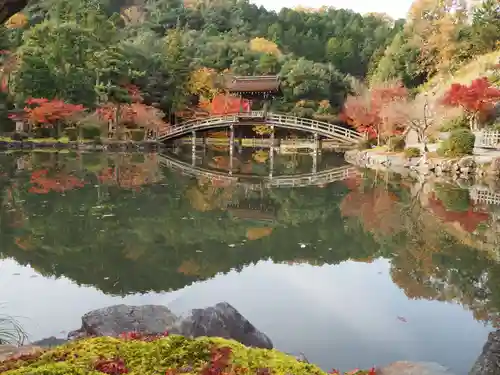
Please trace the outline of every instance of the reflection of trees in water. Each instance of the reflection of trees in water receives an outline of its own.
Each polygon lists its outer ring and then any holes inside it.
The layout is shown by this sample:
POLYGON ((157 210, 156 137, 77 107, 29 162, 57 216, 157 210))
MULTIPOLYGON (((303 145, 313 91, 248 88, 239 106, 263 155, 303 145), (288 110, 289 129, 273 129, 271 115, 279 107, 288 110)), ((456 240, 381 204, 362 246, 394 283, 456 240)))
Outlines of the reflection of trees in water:
MULTIPOLYGON (((407 186, 393 179, 382 180, 368 176, 320 187, 250 191, 240 186, 214 184, 202 179, 193 179, 159 168, 154 158, 125 155, 88 154, 76 155, 41 157, 24 157, 25 170, 15 170, 16 158, 4 155, 0 160, 2 205, 0 215, 1 257, 12 257, 22 264, 29 264, 44 275, 65 276, 80 284, 94 285, 110 295, 176 289, 233 269, 240 270, 246 265, 270 258, 276 262, 322 264, 336 264, 349 259, 368 262, 380 256, 391 259, 391 275, 394 281, 409 297, 456 302, 472 310, 476 319, 496 322, 500 305, 500 267, 489 252, 461 244, 449 227, 451 219, 454 228, 461 225, 452 214, 440 215, 434 211, 429 188, 422 185, 407 186), (43 194, 31 193, 33 171, 46 170, 49 177, 60 173, 80 179, 84 185, 62 191, 53 188, 43 194), (109 169, 114 170, 104 182, 100 177, 109 169)), ((485 216, 485 211, 476 206, 473 211, 485 216)), ((460 207, 462 214, 471 210, 460 207)), ((462 225, 462 232, 470 227, 462 225)), ((480 230, 479 225, 471 235, 480 230)))
MULTIPOLYGON (((475 206, 471 203, 465 208, 463 202, 456 208, 451 205, 448 198, 448 207, 436 197, 433 187, 415 183, 410 189, 402 189, 400 183, 396 185, 375 179, 370 179, 352 184, 348 182, 352 190, 341 203, 341 212, 359 225, 365 230, 373 234, 380 246, 380 255, 391 259, 391 277, 409 298, 419 298, 460 303, 471 310, 477 319, 496 323, 499 317, 500 305, 498 281, 500 274, 500 265, 492 257, 490 252, 464 245, 456 235, 463 232, 467 233, 475 231, 480 223, 491 221, 491 217, 480 207, 475 206), (461 232, 450 231, 450 226, 455 229, 460 228, 461 232)), ((454 186, 449 194, 443 191, 441 186, 440 197, 458 195, 454 186)))
MULTIPOLYGON (((42 194, 30 193, 32 173, 37 171, 37 164, 31 160, 31 169, 19 170, 15 178, 6 180, 5 190, 11 189, 19 199, 5 203, 2 208, 2 255, 13 257, 22 264, 30 264, 42 273, 69 277, 78 283, 95 285, 107 293, 118 294, 180 288, 196 280, 203 279, 270 257, 278 261, 308 258, 330 263, 339 263, 355 250, 366 257, 371 250, 357 250, 354 243, 351 248, 336 252, 329 252, 326 245, 319 245, 312 249, 301 249, 299 242, 313 243, 319 239, 330 241, 332 234, 331 228, 338 225, 337 202, 330 198, 345 190, 341 185, 332 185, 327 188, 284 189, 268 192, 246 191, 242 188, 212 186, 206 182, 184 177, 167 170, 162 171, 161 185, 150 181, 158 181, 158 168, 147 160, 138 160, 128 155, 85 154, 81 157, 58 155, 57 164, 84 181, 84 185, 64 193, 53 191, 42 194), (274 209, 267 215, 272 217, 271 223, 264 214, 252 216, 241 210, 261 210, 258 201, 274 209), (21 212, 25 220, 13 220, 11 212, 21 212), (103 181, 101 177, 109 169, 113 170, 113 175, 103 181), (145 169, 132 178, 129 171, 145 169), (200 207, 192 202, 197 199, 203 199, 200 207), (289 229, 301 223, 300 231, 289 229), (233 204, 231 212, 225 205, 229 202, 233 204), (10 226, 15 221, 18 227, 10 226)), ((336 232, 332 241, 339 243, 348 242, 342 232, 336 232)))

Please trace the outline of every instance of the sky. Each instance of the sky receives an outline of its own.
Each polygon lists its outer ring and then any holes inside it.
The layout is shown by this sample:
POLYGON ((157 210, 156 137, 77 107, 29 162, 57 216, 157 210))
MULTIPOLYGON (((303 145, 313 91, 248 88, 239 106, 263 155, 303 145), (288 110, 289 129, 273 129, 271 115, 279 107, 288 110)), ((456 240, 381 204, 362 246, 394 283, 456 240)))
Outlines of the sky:
POLYGON ((390 14, 389 15, 394 18, 404 18, 413 0, 382 0, 380 1, 368 0, 288 0, 253 0, 252 2, 258 5, 263 5, 265 8, 275 10, 277 11, 284 7, 293 8, 297 6, 305 6, 313 8, 319 8, 322 6, 329 6, 337 8, 344 8, 351 9, 359 13, 377 12, 390 14))

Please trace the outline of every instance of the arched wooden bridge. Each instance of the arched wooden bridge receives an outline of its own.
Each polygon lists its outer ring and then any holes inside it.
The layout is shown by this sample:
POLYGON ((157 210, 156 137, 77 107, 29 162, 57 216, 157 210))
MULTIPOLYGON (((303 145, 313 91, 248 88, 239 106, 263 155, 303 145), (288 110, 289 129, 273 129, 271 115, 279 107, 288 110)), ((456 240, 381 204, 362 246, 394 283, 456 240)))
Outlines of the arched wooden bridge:
POLYGON ((259 175, 231 174, 198 167, 171 157, 167 155, 160 155, 159 158, 160 163, 171 169, 180 171, 184 175, 195 177, 203 177, 213 181, 222 182, 222 184, 243 186, 251 190, 260 190, 264 188, 270 188, 277 187, 281 188, 292 187, 301 187, 328 184, 336 181, 340 181, 359 175, 358 170, 350 165, 342 166, 315 173, 310 173, 286 176, 277 176, 271 177, 259 175))
POLYGON ((277 126, 292 129, 312 132, 326 137, 331 139, 335 139, 347 144, 354 144, 358 142, 363 138, 361 134, 353 130, 325 122, 310 119, 300 118, 284 114, 266 113, 262 111, 247 112, 227 115, 214 116, 187 121, 171 127, 157 135, 157 140, 162 141, 176 138, 192 132, 229 126, 234 125, 244 125, 253 126, 258 123, 277 126))

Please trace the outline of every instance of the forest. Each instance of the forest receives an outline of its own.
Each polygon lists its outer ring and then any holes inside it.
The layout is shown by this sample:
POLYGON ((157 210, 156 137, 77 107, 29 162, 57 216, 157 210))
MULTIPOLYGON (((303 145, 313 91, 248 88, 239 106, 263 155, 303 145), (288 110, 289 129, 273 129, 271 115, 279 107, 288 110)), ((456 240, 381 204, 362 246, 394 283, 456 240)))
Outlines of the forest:
MULTIPOLYGON (((273 103, 273 110, 310 118, 337 119, 349 95, 356 97, 361 85, 374 87, 396 81, 405 86, 410 96, 423 84, 442 71, 451 71, 480 55, 497 50, 500 37, 500 22, 498 18, 498 2, 487 0, 470 9, 461 1, 415 0, 406 19, 394 20, 383 14, 359 14, 349 10, 324 7, 319 9, 283 9, 277 13, 243 0, 154 0, 125 2, 121 0, 45 0, 29 4, 23 11, 12 16, 0 29, 1 99, 4 117, 27 122, 31 129, 43 133, 46 128, 54 128, 58 137, 66 126, 68 136, 78 126, 89 137, 101 134, 102 123, 113 121, 116 126, 154 130, 167 126, 177 118, 187 118, 211 111, 211 103, 220 93, 219 82, 224 75, 278 74, 282 79, 283 97, 273 103)), ((3 131, 12 130, 13 121, 2 121, 3 131)), ((346 112, 349 124, 358 124, 346 112)))

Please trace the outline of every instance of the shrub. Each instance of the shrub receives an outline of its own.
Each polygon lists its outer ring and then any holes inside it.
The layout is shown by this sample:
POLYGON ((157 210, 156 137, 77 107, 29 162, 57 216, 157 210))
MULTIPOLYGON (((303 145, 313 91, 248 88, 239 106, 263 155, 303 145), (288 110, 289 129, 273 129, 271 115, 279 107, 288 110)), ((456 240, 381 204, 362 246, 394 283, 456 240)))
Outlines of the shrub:
POLYGON ((65 129, 65 133, 69 140, 72 141, 77 141, 78 139, 78 129, 74 127, 69 127, 65 129))
POLYGON ((419 148, 413 147, 409 147, 404 150, 404 154, 406 158, 420 157, 421 155, 421 151, 419 148))
MULTIPOLYGON (((242 373, 261 374, 327 375, 324 371, 312 364, 298 361, 293 357, 274 350, 267 350, 247 347, 234 341, 218 338, 204 338, 191 339, 175 335, 164 337, 143 337, 130 333, 122 338, 104 337, 80 340, 19 360, 0 362, 0 372, 5 375, 84 374, 122 374, 129 373, 145 375, 168 374, 223 374, 234 375, 242 373)), ((359 370, 359 374, 368 374, 359 370)))
POLYGON ((10 137, 14 140, 19 141, 27 140, 29 137, 27 133, 23 132, 16 132, 10 137))
POLYGON ((466 129, 455 129, 451 134, 449 138, 442 142, 442 143, 438 150, 438 154, 442 156, 449 156, 454 157, 463 155, 472 154, 474 148, 475 136, 470 130, 466 129))
POLYGON ((376 144, 376 140, 372 139, 364 139, 358 142, 358 149, 360 150, 364 150, 369 149, 376 144))
POLYGON ((140 142, 138 141, 143 141, 145 136, 145 131, 142 129, 131 129, 130 132, 132 140, 135 141, 140 142))
POLYGON ((459 129, 469 129, 469 123, 466 117, 464 116, 460 116, 455 118, 454 118, 445 122, 442 126, 440 130, 443 132, 448 132, 453 131, 459 129))
POLYGON ((388 139, 387 143, 389 151, 403 151, 405 146, 405 137, 403 136, 393 136, 388 139))
POLYGON ((469 207, 470 201, 469 191, 449 184, 437 184, 435 187, 436 196, 443 204, 447 210, 457 212, 461 212, 468 211, 469 207))
POLYGON ((90 124, 86 124, 82 126, 81 125, 82 137, 85 139, 94 139, 101 136, 101 131, 100 127, 95 125, 90 124))

